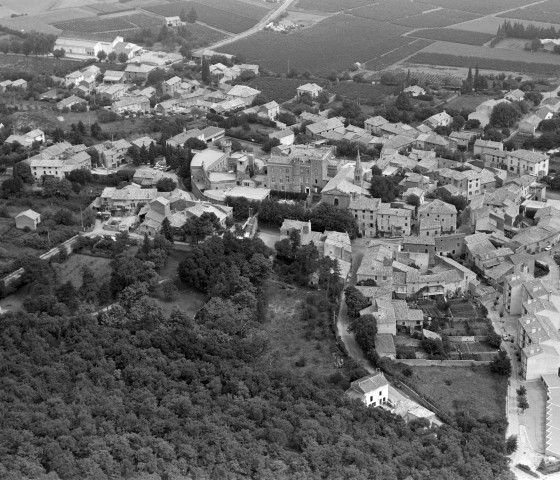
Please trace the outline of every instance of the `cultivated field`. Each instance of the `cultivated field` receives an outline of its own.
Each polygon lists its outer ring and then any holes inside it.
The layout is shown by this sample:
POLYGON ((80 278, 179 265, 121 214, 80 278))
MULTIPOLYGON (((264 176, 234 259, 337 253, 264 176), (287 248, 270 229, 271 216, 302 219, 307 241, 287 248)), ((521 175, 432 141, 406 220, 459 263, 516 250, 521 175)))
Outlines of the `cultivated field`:
POLYGON ((470 95, 462 94, 446 104, 446 107, 449 107, 451 109, 458 110, 465 109, 473 111, 483 102, 492 98, 491 96, 475 95, 470 95))
POLYGON ((443 28, 439 29, 435 28, 430 28, 413 31, 407 36, 454 43, 456 44, 477 45, 482 45, 492 40, 495 35, 472 31, 455 29, 453 28, 443 28))
POLYGON ((99 17, 81 18, 53 23, 53 26, 61 30, 88 33, 119 32, 129 32, 132 30, 147 28, 151 29, 161 27, 163 20, 150 15, 139 13, 134 14, 114 17, 99 17))
POLYGON ((524 9, 520 9, 508 12, 504 14, 500 15, 500 17, 517 20, 518 19, 525 20, 533 22, 544 22, 560 24, 560 12, 552 12, 543 10, 539 10, 531 8, 526 8, 524 9))
POLYGON ((307 70, 317 73, 328 73, 332 70, 342 70, 348 68, 356 61, 364 63, 404 44, 410 43, 410 39, 401 37, 408 29, 397 26, 342 14, 338 14, 324 20, 309 28, 286 35, 263 31, 218 49, 227 53, 240 53, 247 58, 260 64, 267 69, 278 72, 287 72, 288 65, 301 71, 307 70))
POLYGON ((208 4, 188 1, 157 5, 144 6, 144 10, 163 16, 173 16, 180 15, 181 11, 189 12, 191 8, 195 8, 199 21, 201 22, 228 32, 235 33, 240 33, 254 26, 261 18, 265 16, 268 10, 262 7, 235 0, 227 1, 229 2, 212 2, 208 1, 208 4), (210 6, 210 3, 217 6, 210 6))
POLYGON ((345 0, 342 2, 339 0, 300 0, 297 5, 298 8, 319 11, 329 13, 333 13, 354 8, 371 4, 373 0, 345 0))
MULTIPOLYGON (((459 56, 450 54, 421 52, 406 60, 412 64, 419 64, 439 66, 461 67, 464 68, 479 66, 481 70, 491 70, 503 72, 513 72, 526 73, 532 75, 547 75, 551 76, 560 74, 560 65, 547 63, 538 63, 509 60, 504 60, 497 58, 489 58, 465 56, 459 56)), ((498 52, 503 52, 503 49, 499 49, 498 52)))
POLYGON ((100 3, 96 3, 98 4, 89 5, 88 8, 94 11, 98 15, 102 15, 116 13, 133 10, 134 8, 126 4, 118 4, 100 3))
POLYGON ((427 28, 444 27, 475 19, 480 16, 465 11, 445 9, 434 11, 394 20, 396 24, 414 28, 427 28))
POLYGON ((452 9, 462 10, 482 15, 486 15, 520 7, 534 2, 534 0, 467 0, 429 0, 427 3, 434 5, 452 9))
POLYGON ((379 21, 392 21, 401 18, 423 13, 434 8, 432 5, 428 5, 424 3, 412 3, 408 0, 396 0, 388 2, 388 1, 373 4, 353 9, 349 12, 353 15, 379 21))
POLYGON ((84 62, 62 59, 56 59, 52 57, 36 57, 32 56, 26 57, 22 55, 14 55, 0 54, 0 69, 7 68, 17 70, 27 71, 35 73, 52 74, 59 76, 63 76, 70 72, 82 67, 84 62))
POLYGON ((491 372, 489 367, 412 367, 413 374, 407 382, 412 384, 416 390, 423 394, 438 407, 451 414, 462 412, 467 412, 474 418, 488 417, 496 419, 505 416, 505 404, 507 385, 507 377, 496 375, 491 372))
POLYGON ((381 54, 375 58, 366 62, 366 66, 368 69, 378 71, 386 68, 420 51, 434 42, 430 40, 420 39, 413 39, 407 36, 400 37, 406 39, 410 38, 410 42, 400 46, 381 54))

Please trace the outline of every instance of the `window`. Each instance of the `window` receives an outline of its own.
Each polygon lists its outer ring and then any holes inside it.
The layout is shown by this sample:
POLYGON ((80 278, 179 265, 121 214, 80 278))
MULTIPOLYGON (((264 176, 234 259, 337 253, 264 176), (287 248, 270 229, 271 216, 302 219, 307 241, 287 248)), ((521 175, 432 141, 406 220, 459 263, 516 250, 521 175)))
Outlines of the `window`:
POLYGON ((334 206, 338 206, 339 204, 339 200, 340 199, 336 198, 334 200, 334 206))
POLYGON ((370 402, 373 401, 373 396, 370 396, 370 402))

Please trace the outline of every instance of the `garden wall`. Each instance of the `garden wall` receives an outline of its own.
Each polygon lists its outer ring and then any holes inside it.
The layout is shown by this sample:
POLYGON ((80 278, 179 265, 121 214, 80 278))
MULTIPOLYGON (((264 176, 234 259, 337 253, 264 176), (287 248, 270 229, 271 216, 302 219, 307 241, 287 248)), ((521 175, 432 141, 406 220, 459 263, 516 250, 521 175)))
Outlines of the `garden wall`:
POLYGON ((449 342, 461 343, 470 342, 483 342, 487 341, 488 337, 486 336, 448 336, 446 337, 449 342))
POLYGON ((414 366, 432 366, 451 367, 455 367, 478 366, 489 365, 493 361, 485 361, 463 360, 437 360, 415 359, 396 359, 395 362, 407 365, 414 366))

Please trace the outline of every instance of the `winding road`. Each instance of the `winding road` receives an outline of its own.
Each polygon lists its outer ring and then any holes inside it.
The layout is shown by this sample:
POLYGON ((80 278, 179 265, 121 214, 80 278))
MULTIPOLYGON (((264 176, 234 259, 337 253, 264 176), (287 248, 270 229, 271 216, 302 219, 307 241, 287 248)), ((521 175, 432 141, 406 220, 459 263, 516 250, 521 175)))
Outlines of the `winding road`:
POLYGON ((277 9, 273 10, 255 25, 249 29, 236 35, 230 37, 217 42, 213 44, 197 50, 193 53, 201 53, 208 50, 213 50, 247 37, 263 29, 271 20, 284 12, 293 4, 297 2, 297 0, 285 0, 277 9))

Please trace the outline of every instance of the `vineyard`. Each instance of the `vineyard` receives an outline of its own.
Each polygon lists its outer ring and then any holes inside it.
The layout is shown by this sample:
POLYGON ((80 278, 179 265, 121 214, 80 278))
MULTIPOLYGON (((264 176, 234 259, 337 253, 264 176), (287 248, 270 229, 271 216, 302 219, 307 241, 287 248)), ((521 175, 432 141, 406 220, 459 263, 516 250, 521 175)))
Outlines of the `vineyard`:
POLYGON ((549 64, 545 63, 533 63, 509 60, 503 60, 495 58, 472 57, 460 56, 449 54, 421 52, 408 59, 408 62, 415 64, 435 65, 436 66, 465 67, 478 65, 480 69, 508 72, 514 72, 541 75, 556 75, 560 74, 560 65, 549 64))
POLYGON ((387 1, 352 9, 351 14, 355 16, 381 21, 392 21, 407 16, 415 15, 434 8, 432 5, 428 5, 424 3, 412 3, 408 0, 395 0, 393 1, 387 1))
POLYGON ((494 38, 495 35, 478 32, 463 30, 448 28, 443 28, 441 29, 425 29, 412 32, 409 36, 414 37, 454 43, 458 44, 475 45, 482 45, 490 41, 494 38))
POLYGON ((372 3, 372 0, 345 0, 342 2, 339 0, 300 0, 297 5, 298 8, 309 10, 319 11, 327 13, 331 13, 340 12, 340 11, 350 9, 367 5, 372 3))
POLYGON ((560 12, 556 11, 552 12, 550 11, 546 11, 540 8, 541 5, 539 5, 534 8, 528 8, 520 9, 508 12, 499 16, 503 18, 525 20, 534 22, 538 22, 560 24, 560 12))
POLYGON ((443 9, 435 11, 408 17, 401 18, 394 21, 396 24, 414 28, 429 28, 444 27, 471 20, 479 17, 480 16, 468 12, 456 10, 443 9))
POLYGON ((164 17, 180 15, 183 11, 188 12, 194 7, 199 21, 216 28, 233 33, 240 33, 251 28, 257 23, 259 18, 251 18, 257 16, 257 12, 267 12, 264 9, 245 3, 238 5, 242 2, 236 2, 232 0, 230 7, 226 10, 196 2, 189 1, 177 2, 166 4, 150 5, 142 8, 145 10, 164 17), (227 10, 232 10, 231 6, 237 3, 237 11, 243 11, 244 16, 227 10))
POLYGON ((310 27, 288 35, 277 34, 270 32, 261 32, 223 47, 219 50, 234 54, 238 53, 270 70, 277 72, 286 72, 288 67, 303 71, 308 70, 315 73, 328 73, 333 70, 341 71, 348 68, 355 62, 366 62, 402 45, 410 43, 410 39, 400 36, 408 30, 406 28, 347 15, 340 14, 328 18, 310 27))
MULTIPOLYGON (((451 9, 461 10, 482 15, 486 15, 518 7, 524 6, 528 4, 534 3, 534 0, 467 0, 428 0, 426 3, 451 9)), ((558 5, 557 0, 549 0, 551 1, 558 5)))
POLYGON ((99 3, 95 3, 87 7, 98 15, 104 15, 134 10, 134 7, 129 6, 126 4, 117 4, 99 3))
POLYGON ((381 55, 367 62, 366 67, 371 70, 381 70, 418 52, 432 43, 432 41, 421 39, 415 39, 408 43, 381 55))
POLYGON ((53 23, 53 26, 62 30, 69 31, 88 33, 119 32, 148 28, 150 29, 159 27, 163 24, 162 20, 156 18, 142 13, 128 15, 108 18, 104 17, 102 18, 96 17, 75 19, 53 23))

